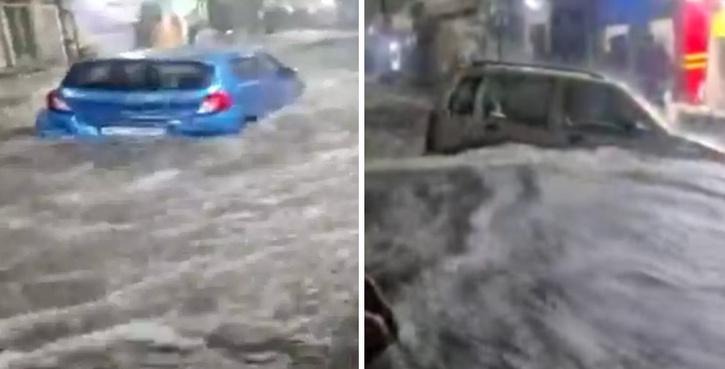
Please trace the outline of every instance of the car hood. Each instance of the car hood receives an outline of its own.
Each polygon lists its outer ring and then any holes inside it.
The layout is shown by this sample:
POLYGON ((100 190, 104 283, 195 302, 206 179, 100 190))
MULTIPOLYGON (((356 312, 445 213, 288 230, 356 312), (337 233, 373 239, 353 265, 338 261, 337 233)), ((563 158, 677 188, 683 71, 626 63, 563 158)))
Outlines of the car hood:
POLYGON ((668 154, 679 158, 692 159, 713 159, 721 161, 725 161, 725 153, 718 150, 705 144, 682 137, 673 135, 667 135, 663 141, 661 147, 658 151, 664 151, 663 154, 668 154))

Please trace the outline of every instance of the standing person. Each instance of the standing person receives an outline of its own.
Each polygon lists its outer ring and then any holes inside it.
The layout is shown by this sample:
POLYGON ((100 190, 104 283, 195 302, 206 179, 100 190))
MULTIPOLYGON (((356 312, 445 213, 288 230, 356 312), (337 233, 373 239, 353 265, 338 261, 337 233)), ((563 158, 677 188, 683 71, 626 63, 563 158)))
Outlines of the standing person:
POLYGON ((154 29, 159 22, 161 21, 163 12, 161 6, 154 1, 144 1, 141 5, 139 15, 139 19, 135 26, 136 39, 134 48, 141 49, 151 48, 153 46, 152 37, 154 29))
POLYGON ((152 33, 152 46, 155 48, 162 48, 162 49, 178 47, 187 44, 188 25, 183 17, 175 13, 171 12, 162 16, 160 21, 155 26, 152 33))
POLYGON ((413 58, 416 68, 416 79, 418 83, 428 86, 435 84, 437 77, 435 61, 436 59, 435 54, 438 31, 437 22, 432 17, 427 14, 424 2, 417 2, 411 9, 411 15, 413 23, 413 28, 416 38, 416 45, 413 58))
POLYGON ((624 34, 616 35, 610 38, 609 43, 609 51, 604 55, 603 67, 606 72, 611 75, 621 79, 626 80, 627 72, 629 69, 629 55, 628 36, 624 34))
POLYGON ((531 49, 532 53, 531 57, 535 63, 544 63, 548 62, 548 57, 546 49, 546 32, 545 25, 540 24, 532 26, 529 30, 529 41, 531 45, 531 49))
POLYGON ((572 61, 571 55, 571 51, 574 46, 572 24, 569 19, 569 13, 563 9, 555 9, 552 18, 551 32, 552 36, 552 55, 555 63, 567 64, 572 61))
POLYGON ((655 40, 654 36, 650 32, 646 32, 643 36, 637 55, 635 68, 640 85, 642 90, 648 98, 658 103, 663 103, 663 99, 670 79, 670 72, 671 64, 669 56, 663 46, 655 40))

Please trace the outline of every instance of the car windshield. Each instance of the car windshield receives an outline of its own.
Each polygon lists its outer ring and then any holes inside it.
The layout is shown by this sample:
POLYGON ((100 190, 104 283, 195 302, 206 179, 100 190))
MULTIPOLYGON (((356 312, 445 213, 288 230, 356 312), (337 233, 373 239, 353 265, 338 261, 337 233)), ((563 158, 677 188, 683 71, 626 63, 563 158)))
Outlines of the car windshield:
POLYGON ((211 81, 212 67, 196 62, 184 62, 133 60, 107 60, 81 63, 74 65, 69 72, 63 83, 64 87, 88 89, 97 89, 121 91, 189 90, 198 89, 208 87, 211 81))

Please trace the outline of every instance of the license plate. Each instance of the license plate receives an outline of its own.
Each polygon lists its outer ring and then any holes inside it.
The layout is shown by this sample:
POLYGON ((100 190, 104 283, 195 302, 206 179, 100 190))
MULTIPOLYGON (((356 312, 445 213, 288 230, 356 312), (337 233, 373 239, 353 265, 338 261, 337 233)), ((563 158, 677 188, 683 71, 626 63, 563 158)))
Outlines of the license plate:
POLYGON ((100 130, 102 135, 115 136, 161 136, 166 134, 166 130, 162 128, 146 127, 104 127, 100 130))

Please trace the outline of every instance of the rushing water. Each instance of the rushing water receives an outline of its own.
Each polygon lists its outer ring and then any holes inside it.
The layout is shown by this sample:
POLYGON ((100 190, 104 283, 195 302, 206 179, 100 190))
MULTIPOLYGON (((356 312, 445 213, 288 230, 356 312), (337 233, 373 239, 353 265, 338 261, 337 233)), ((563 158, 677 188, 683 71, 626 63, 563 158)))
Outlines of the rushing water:
POLYGON ((300 69, 308 88, 299 102, 248 129, 241 137, 200 140, 164 140, 149 142, 95 143, 44 142, 20 136, 0 143, 0 320, 0 368, 135 368, 154 367, 215 369, 249 367, 268 368, 344 366, 332 359, 347 360, 357 335, 358 153, 357 36, 337 35, 289 43, 276 54, 287 63, 300 69), (347 342, 347 347, 339 348, 334 343, 347 342))
POLYGON ((591 151, 547 151, 525 146, 506 146, 469 153, 456 158, 423 158, 371 164, 366 173, 366 270, 379 280, 392 301, 401 326, 400 341, 378 365, 382 367, 421 369, 445 368, 588 369, 719 369, 725 367, 725 207, 725 167, 718 163, 653 158, 614 149, 591 151))

